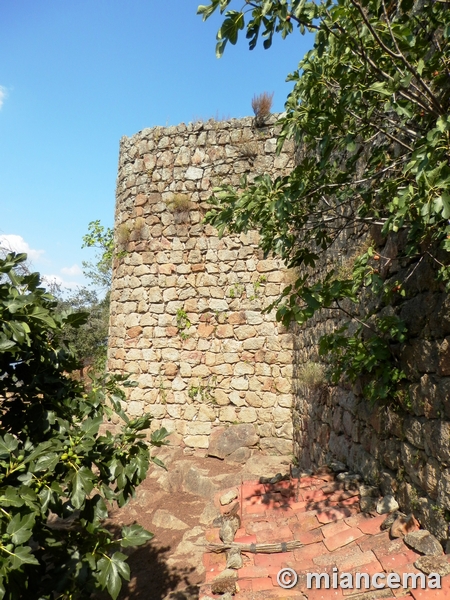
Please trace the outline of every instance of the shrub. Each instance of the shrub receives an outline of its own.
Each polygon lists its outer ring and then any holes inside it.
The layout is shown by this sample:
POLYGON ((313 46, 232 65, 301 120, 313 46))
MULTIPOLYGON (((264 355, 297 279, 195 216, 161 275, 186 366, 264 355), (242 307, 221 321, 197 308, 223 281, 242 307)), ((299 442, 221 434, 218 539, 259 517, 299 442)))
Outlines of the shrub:
POLYGON ((266 120, 269 117, 271 110, 274 93, 270 94, 266 92, 261 93, 263 94, 255 95, 253 98, 251 103, 253 111, 255 115, 255 121, 257 125, 263 125, 266 120))
POLYGON ((148 444, 144 431, 151 421, 148 415, 130 421, 120 408, 125 396, 120 384, 129 385, 125 377, 106 374, 87 389, 69 375, 79 366, 72 350, 64 341, 64 330, 69 325, 77 327, 86 321, 86 313, 58 313, 56 300, 42 288, 39 273, 20 275, 18 269, 27 256, 10 253, 0 263, 0 600, 43 600, 88 598, 94 589, 106 589, 113 599, 117 598, 123 578, 129 579, 129 568, 120 549, 145 543, 153 536, 137 524, 122 528, 121 538, 117 541, 102 524, 108 516, 108 507, 114 504, 122 507, 132 496, 137 485, 145 478, 151 457, 148 447, 164 445, 167 432, 159 429, 148 444), (101 425, 115 413, 125 422, 119 434, 100 433, 101 425))

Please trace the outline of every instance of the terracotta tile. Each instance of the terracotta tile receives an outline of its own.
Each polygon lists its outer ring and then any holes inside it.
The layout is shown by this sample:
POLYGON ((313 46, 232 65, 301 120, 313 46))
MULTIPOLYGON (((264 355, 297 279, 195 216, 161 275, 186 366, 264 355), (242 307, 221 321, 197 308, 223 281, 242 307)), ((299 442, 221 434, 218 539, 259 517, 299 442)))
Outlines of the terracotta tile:
POLYGON ((294 532, 294 539, 298 540, 304 545, 308 545, 313 543, 322 542, 323 538, 322 532, 320 528, 315 529, 305 532, 298 528, 296 528, 294 532))
POLYGON ((358 496, 354 496, 349 498, 338 502, 338 506, 343 507, 357 507, 359 513, 359 505, 360 497, 358 496))
POLYGON ((343 597, 342 591, 339 587, 338 589, 319 589, 321 590, 313 589, 308 589, 308 600, 335 600, 344 598, 343 597))
POLYGON ((252 583, 252 589, 254 592, 264 590, 271 590, 273 587, 271 578, 267 576, 268 577, 258 578, 253 580, 252 583))
POLYGON ((340 502, 354 497, 358 497, 359 499, 359 492, 356 490, 338 490, 329 496, 330 501, 336 501, 340 502))
POLYGON ((290 560, 294 560, 295 558, 294 552, 279 553, 267 554, 255 554, 254 559, 256 566, 266 567, 264 568, 277 567, 279 570, 282 566, 282 564, 290 560))
POLYGON ((207 542, 212 543, 217 543, 221 544, 222 542, 219 536, 219 528, 213 528, 215 529, 210 529, 205 531, 205 538, 207 542))
POLYGON ((306 478, 301 478, 298 484, 299 489, 304 488, 308 488, 308 487, 322 483, 316 479, 312 477, 304 477, 306 478))
POLYGON ((244 483, 242 486, 242 498, 244 501, 254 496, 259 496, 265 493, 265 489, 264 485, 257 483, 244 483))
POLYGON ((324 555, 329 554, 329 552, 322 542, 317 543, 308 545, 298 549, 294 550, 294 556, 296 561, 299 562, 305 561, 306 562, 310 561, 316 557, 324 555))
POLYGON ((282 504, 274 507, 272 512, 267 513, 269 518, 279 520, 288 518, 296 514, 288 504, 282 504))
POLYGON ((290 541, 294 539, 293 533, 288 526, 285 526, 274 529, 267 529, 257 532, 256 536, 258 543, 273 543, 290 541))
POLYGON ((366 534, 375 535, 381 532, 380 526, 386 520, 386 515, 379 515, 381 516, 369 518, 362 521, 358 524, 359 529, 366 534))
POLYGON ((258 521, 254 521, 246 525, 246 532, 249 534, 256 534, 261 531, 269 529, 277 529, 277 524, 264 518, 258 521))
POLYGON ((254 504, 252 505, 248 505, 243 507, 243 514, 245 515, 252 514, 265 515, 266 510, 266 506, 265 506, 261 504, 254 504))
POLYGON ((300 512, 304 512, 308 509, 306 508, 308 504, 308 503, 304 501, 291 501, 293 500, 289 501, 289 505, 291 508, 295 513, 300 512))
POLYGON ((325 538, 324 543, 330 552, 331 552, 343 546, 345 546, 359 538, 363 535, 361 531, 357 528, 351 528, 347 531, 343 531, 329 538, 325 538))
POLYGON ((203 563, 206 570, 211 569, 215 569, 219 568, 221 570, 225 569, 226 561, 226 553, 205 553, 203 556, 203 563))
POLYGON ((353 569, 372 563, 376 561, 376 557, 372 551, 368 551, 360 554, 356 553, 339 563, 339 568, 341 572, 347 572, 353 569))
POLYGON ((410 589, 410 592, 414 600, 450 600, 450 576, 447 576, 441 579, 441 589, 419 589, 419 586, 416 590, 410 589))
POLYGON ((322 569, 327 566, 330 565, 334 566, 335 565, 339 567, 341 563, 351 559, 353 557, 357 556, 361 556, 363 553, 357 543, 353 541, 353 543, 346 546, 340 550, 317 557, 312 560, 316 565, 322 569))
POLYGON ((322 535, 323 533, 324 538, 328 538, 345 531, 352 529, 345 523, 344 519, 339 521, 330 523, 321 527, 322 535))
MULTIPOLYGON (((239 578, 238 583, 239 589, 243 591, 250 590, 251 592, 252 588, 252 580, 250 579, 243 579, 239 578)), ((239 596, 235 596, 235 598, 241 597, 240 593, 239 596)))
POLYGON ((351 527, 358 527, 360 523, 363 523, 372 519, 373 518, 372 516, 365 513, 358 513, 354 515, 345 519, 345 522, 351 527))
POLYGON ((337 508, 331 507, 325 511, 321 512, 317 515, 318 522, 325 524, 337 521, 351 516, 357 512, 357 509, 350 507, 337 508))
POLYGON ((401 551, 404 545, 402 540, 395 540, 391 542, 388 531, 383 531, 385 532, 372 536, 367 536, 363 539, 358 542, 358 543, 363 551, 371 550, 375 551, 378 550, 383 553, 389 553, 389 549, 391 546, 391 544, 395 544, 397 551, 401 551))
POLYGON ((250 566, 245 566, 238 570, 239 579, 243 578, 244 579, 251 579, 261 577, 269 577, 269 567, 258 565, 252 565, 250 566))
POLYGON ((302 531, 308 531, 316 528, 320 526, 320 524, 317 518, 316 513, 312 512, 308 512, 304 513, 297 513, 297 519, 300 527, 302 531))
POLYGON ((421 556, 420 553, 417 553, 412 550, 406 550, 405 552, 382 555, 379 556, 379 560, 384 570, 388 572, 393 571, 397 571, 398 568, 409 563, 414 563, 415 560, 421 556))
POLYGON ((311 491, 306 491, 302 492, 303 499, 306 501, 319 501, 324 500, 328 498, 327 494, 325 494, 320 490, 309 490, 311 491))
POLYGON ((256 535, 236 535, 234 539, 234 542, 238 543, 249 544, 255 544, 257 543, 257 539, 256 535))

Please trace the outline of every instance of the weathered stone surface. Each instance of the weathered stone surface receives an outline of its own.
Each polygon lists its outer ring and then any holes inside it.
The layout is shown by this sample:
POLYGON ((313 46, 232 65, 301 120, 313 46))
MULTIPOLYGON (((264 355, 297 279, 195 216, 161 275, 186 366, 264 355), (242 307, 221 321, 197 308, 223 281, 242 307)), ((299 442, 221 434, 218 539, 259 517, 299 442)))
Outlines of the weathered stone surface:
MULTIPOLYGON (((240 569, 243 565, 243 559, 239 548, 232 548, 227 552, 227 556, 226 569, 240 569)), ((232 600, 231 595, 229 600, 232 600)), ((224 596, 221 597, 224 598, 224 596)))
POLYGON ((193 494, 201 496, 205 498, 212 498, 217 488, 208 476, 195 467, 190 467, 184 477, 183 486, 184 490, 193 494))
POLYGON ((225 593, 236 594, 236 585, 238 577, 237 571, 233 569, 226 569, 219 574, 219 575, 215 577, 211 583, 211 589, 212 593, 217 594, 227 594, 225 593))
POLYGON ((392 496, 387 495, 380 499, 377 503, 377 513, 380 515, 384 515, 398 509, 399 508, 397 500, 392 496))
POLYGON ((165 509, 158 509, 153 516, 152 523, 157 527, 169 529, 178 530, 187 529, 189 526, 185 523, 171 514, 165 509))
MULTIPOLYGON (((419 529, 419 525, 417 521, 412 514, 408 515, 409 516, 400 515, 394 520, 390 528, 390 534, 392 538, 402 538, 406 535, 419 529)), ((385 522, 382 524, 385 525, 385 522)))
POLYGON ((214 429, 211 435, 208 451, 209 455, 223 459, 230 455, 241 447, 250 447, 255 445, 260 440, 253 425, 248 424, 232 425, 228 428, 218 428, 214 429))
POLYGON ((252 452, 248 447, 242 447, 244 448, 239 448, 230 454, 226 458, 227 462, 233 462, 241 464, 245 464, 251 456, 252 452))
POLYGON ((426 530, 421 530, 416 532, 408 533, 404 538, 404 542, 411 548, 427 556, 438 556, 443 554, 443 548, 436 538, 426 530))
POLYGON ((232 501, 238 497, 238 494, 236 490, 230 490, 230 491, 224 494, 220 497, 220 503, 222 506, 230 504, 232 501))
POLYGON ((445 556, 422 556, 414 562, 414 566, 426 574, 436 573, 443 577, 450 574, 450 564, 445 556))

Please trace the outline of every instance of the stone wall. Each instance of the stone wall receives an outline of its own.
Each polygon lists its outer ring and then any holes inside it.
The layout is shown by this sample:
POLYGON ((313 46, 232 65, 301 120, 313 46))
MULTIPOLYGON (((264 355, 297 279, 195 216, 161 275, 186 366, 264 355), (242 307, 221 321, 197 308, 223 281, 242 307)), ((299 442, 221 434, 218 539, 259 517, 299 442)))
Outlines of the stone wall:
MULTIPOLYGON (((316 361, 319 336, 336 328, 341 315, 329 311, 318 315, 298 331, 288 332, 275 322, 274 315, 260 312, 276 297, 291 275, 283 271, 278 261, 261 257, 256 233, 220 239, 213 227, 201 224, 213 186, 221 183, 237 185, 242 174, 283 174, 293 167, 294 147, 287 145, 282 155, 275 155, 276 133, 273 126, 255 130, 251 118, 237 121, 199 123, 194 125, 149 129, 121 140, 116 212, 116 237, 127 254, 115 264, 112 290, 109 365, 112 370, 131 373, 139 386, 130 391, 126 408, 131 416, 150 411, 154 416, 153 427, 165 426, 181 444, 207 449, 212 431, 219 426, 246 423, 255 425, 260 447, 272 453, 290 453, 294 434, 295 452, 302 467, 319 466, 336 458, 380 486, 383 493, 394 493, 404 511, 413 511, 423 524, 442 540, 447 539, 450 512, 450 302, 448 294, 436 281, 436 263, 427 258, 402 264, 396 257, 402 235, 379 242, 381 271, 388 282, 407 278, 405 299, 399 296, 392 309, 407 323, 410 339, 397 355, 407 375, 405 402, 401 407, 371 407, 358 386, 333 388, 305 386, 303 365, 316 361)), ((351 262, 365 238, 355 231, 329 252, 320 268, 351 262)), ((359 309, 361 316, 369 308, 362 303, 359 309)))
POLYGON ((131 373, 138 386, 130 391, 126 408, 129 415, 140 415, 149 410, 154 417, 153 428, 164 426, 189 447, 207 448, 212 429, 221 424, 251 423, 255 426, 261 448, 273 453, 292 453, 291 382, 293 337, 275 322, 274 313, 262 314, 261 310, 278 296, 286 277, 279 261, 263 258, 258 248, 258 237, 255 233, 219 239, 216 229, 201 223, 214 185, 228 183, 238 186, 241 175, 248 173, 250 177, 265 172, 276 175, 289 171, 293 165, 293 146, 288 144, 280 155, 275 155, 276 139, 273 125, 255 129, 251 118, 237 120, 151 128, 121 139, 115 223, 116 238, 126 254, 114 264, 109 345, 110 370, 131 373))
MULTIPOLYGON (((431 531, 442 541, 447 539, 450 516, 450 299, 442 285, 436 282, 437 263, 427 256, 421 261, 410 260, 404 263, 396 259, 399 245, 403 245, 402 235, 390 237, 387 243, 380 242, 380 269, 387 282, 404 281, 405 297, 398 296, 390 310, 406 322, 410 340, 402 347, 396 347, 397 357, 407 376, 404 387, 405 394, 402 406, 388 407, 373 407, 364 397, 359 386, 328 388, 323 385, 305 387, 300 366, 307 361, 317 361, 317 342, 320 335, 336 326, 338 315, 322 314, 295 335, 294 365, 294 385, 295 391, 294 428, 295 452, 303 467, 318 466, 335 459, 343 462, 353 470, 363 475, 367 482, 379 485, 383 494, 394 494, 402 511, 414 513, 424 527, 431 531)), ((369 308, 363 304, 358 307, 361 315, 369 308)))

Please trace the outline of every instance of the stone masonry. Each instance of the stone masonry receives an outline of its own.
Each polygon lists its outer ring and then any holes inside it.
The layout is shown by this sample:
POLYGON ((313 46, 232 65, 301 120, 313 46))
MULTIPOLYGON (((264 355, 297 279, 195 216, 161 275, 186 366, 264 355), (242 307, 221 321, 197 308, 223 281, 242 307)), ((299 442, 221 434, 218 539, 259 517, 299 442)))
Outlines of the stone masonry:
POLYGON ((153 415, 152 428, 164 426, 189 447, 208 448, 211 431, 217 426, 241 423, 253 424, 259 437, 259 446, 270 453, 292 453, 292 335, 276 322, 274 312, 263 314, 262 310, 278 296, 288 276, 277 259, 264 259, 258 247, 258 237, 256 233, 219 238, 217 230, 202 223, 214 185, 227 183, 237 186, 242 175, 253 176, 267 172, 274 176, 284 174, 292 168, 294 160, 293 146, 287 143, 280 156, 276 154, 276 131, 272 124, 256 129, 251 119, 201 123, 148 129, 121 139, 115 223, 116 240, 126 253, 114 264, 109 345, 109 369, 129 373, 138 385, 130 390, 126 408, 128 414, 138 416, 147 411, 153 415))
MULTIPOLYGON (((403 400, 389 406, 372 406, 365 397, 360 384, 330 388, 323 384, 310 387, 302 379, 301 364, 317 361, 317 343, 320 335, 335 328, 337 322, 324 313, 305 326, 295 337, 293 386, 295 390, 294 417, 295 452, 303 467, 314 467, 337 459, 364 476, 366 482, 379 486, 383 494, 394 494, 404 512, 413 512, 422 526, 428 529, 443 542, 449 538, 450 508, 450 297, 436 277, 438 264, 428 256, 423 259, 399 261, 397 257, 399 247, 405 243, 405 231, 385 240, 374 234, 380 256, 380 270, 386 282, 394 286, 397 279, 404 282, 405 298, 400 295, 382 312, 397 315, 406 323, 409 340, 403 345, 393 346, 393 352, 406 377, 403 383, 403 400)), ((361 315, 371 307, 363 302, 358 308, 361 315)))

